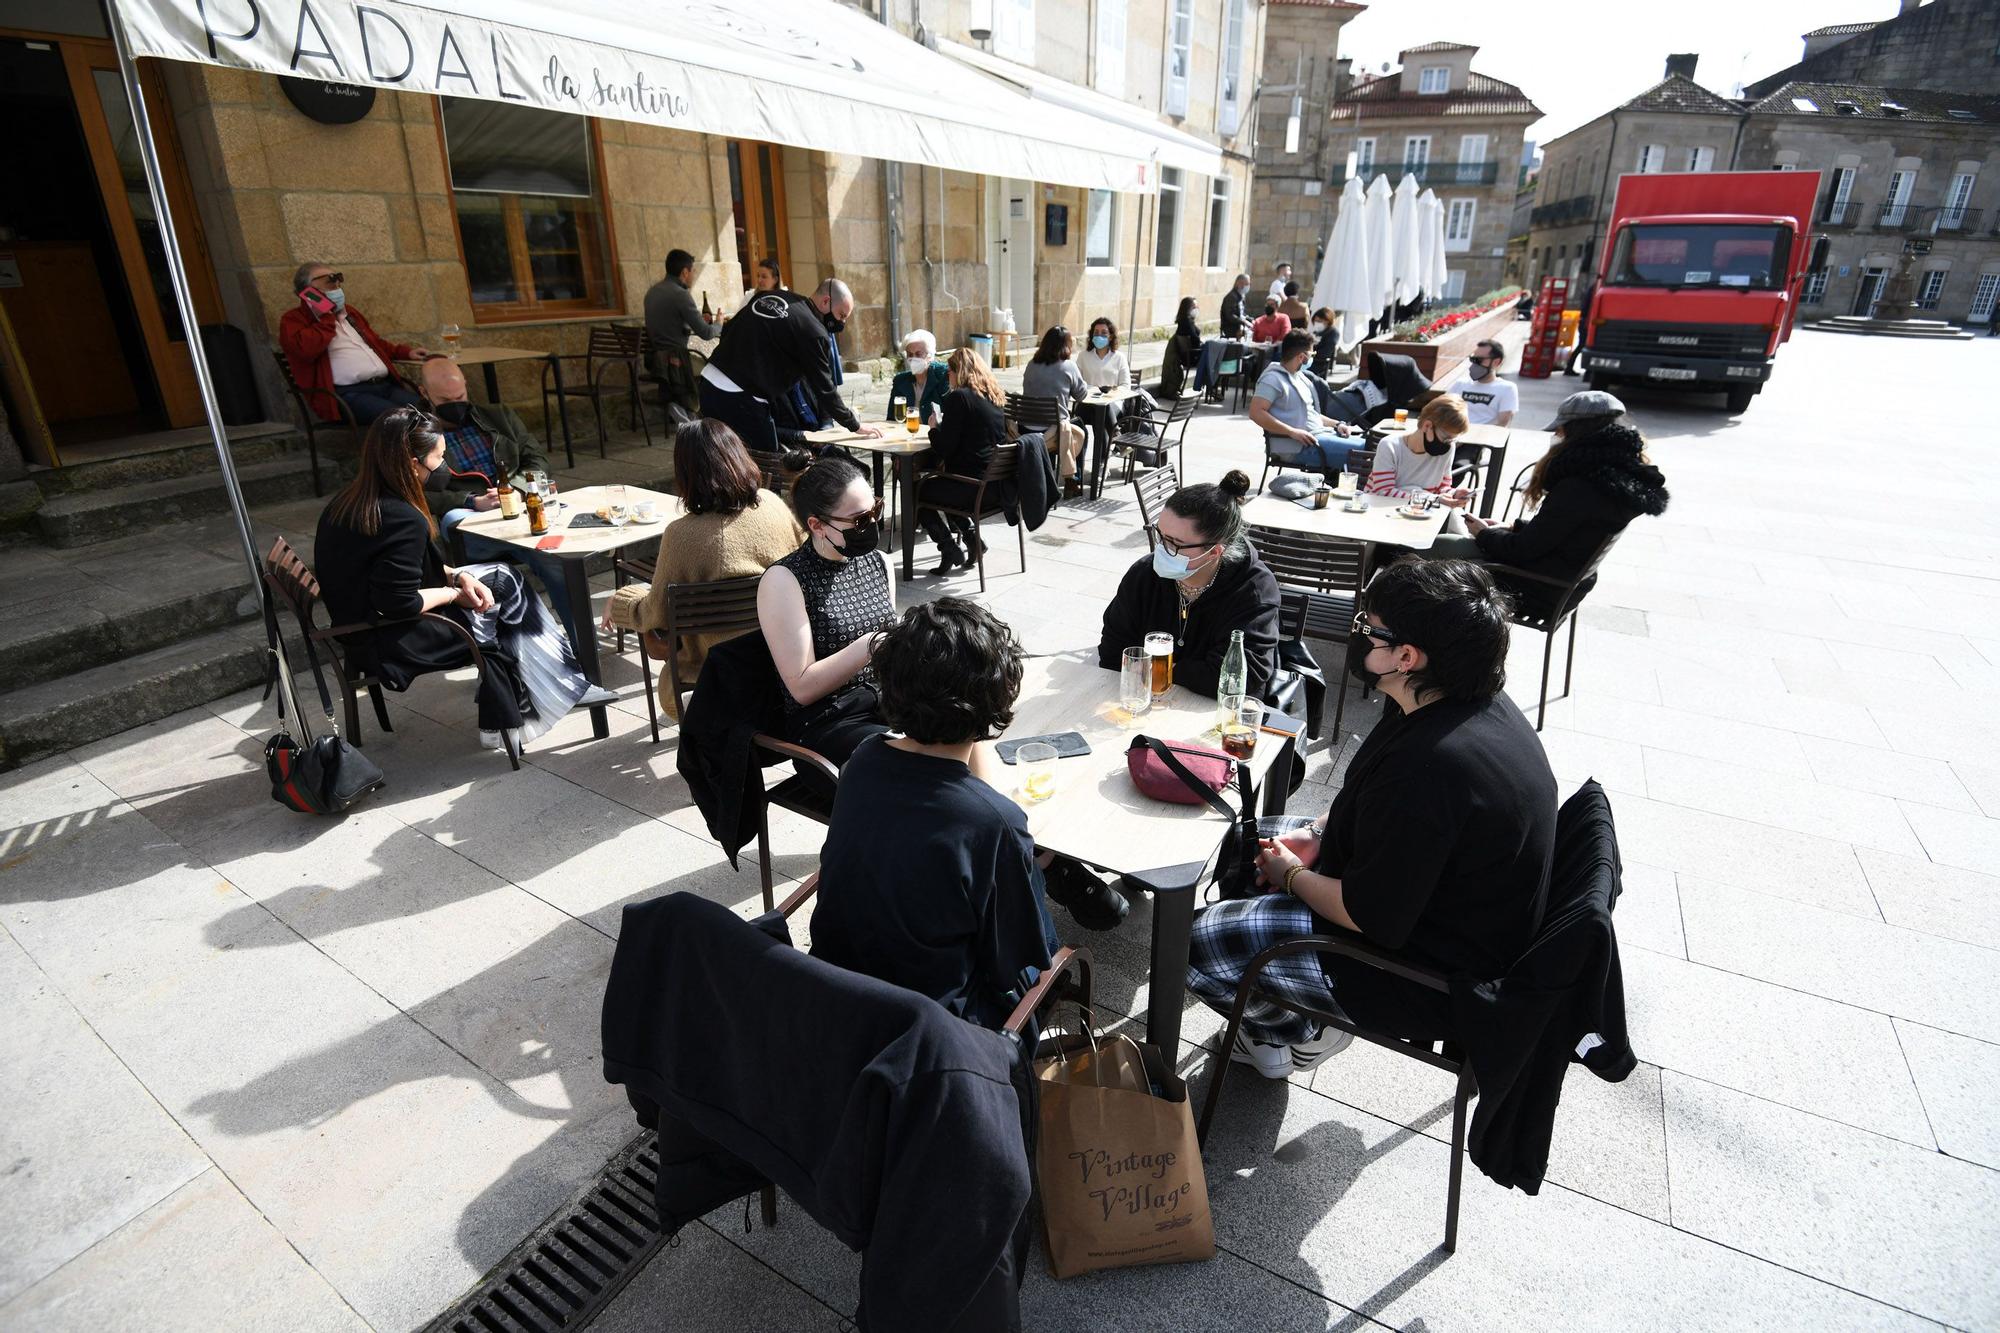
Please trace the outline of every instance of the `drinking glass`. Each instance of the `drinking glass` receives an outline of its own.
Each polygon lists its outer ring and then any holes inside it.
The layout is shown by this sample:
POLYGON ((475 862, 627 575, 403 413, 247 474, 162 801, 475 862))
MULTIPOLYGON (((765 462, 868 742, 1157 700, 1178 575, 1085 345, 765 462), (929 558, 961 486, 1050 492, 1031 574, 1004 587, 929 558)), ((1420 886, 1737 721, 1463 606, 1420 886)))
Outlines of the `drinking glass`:
POLYGON ((448 356, 455 360, 458 354, 462 331, 459 325, 455 323, 446 323, 441 326, 440 335, 448 356))
POLYGON ((920 418, 917 406, 913 404, 906 409, 905 423, 906 431, 911 434, 915 434, 918 430, 920 425, 920 418))
POLYGON ((1358 486, 1358 475, 1351 470, 1343 469, 1339 476, 1337 486, 1337 493, 1343 498, 1349 497, 1355 494, 1358 486))
POLYGON ((1407 409, 1399 408, 1394 411, 1394 420, 1398 426, 1406 425, 1408 420, 1409 414, 1407 409))
POLYGON ((1056 788, 1056 774, 1057 752, 1053 745, 1042 742, 1033 742, 1020 747, 1015 758, 1023 774, 1022 791, 1027 800, 1033 803, 1045 801, 1054 795, 1056 788))
POLYGON ((1265 706, 1262 701, 1250 696, 1231 696, 1226 703, 1232 706, 1220 729, 1222 748, 1237 759, 1249 759, 1253 755, 1265 714, 1265 706))
POLYGON ((542 486, 545 507, 555 511, 560 511, 563 507, 558 499, 559 489, 556 477, 551 473, 544 478, 542 486))
POLYGON ((1165 632, 1153 632, 1146 635, 1144 642, 1144 649, 1152 660, 1150 685, 1152 701, 1157 704, 1162 701, 1172 685, 1172 667, 1174 643, 1173 634, 1165 632))
POLYGON ((1125 712, 1135 721, 1149 710, 1151 703, 1152 658, 1144 647, 1124 649, 1121 673, 1121 704, 1125 712))
POLYGON ((607 487, 610 510, 610 520, 615 527, 622 528, 630 522, 631 516, 626 487, 621 484, 613 484, 607 487))

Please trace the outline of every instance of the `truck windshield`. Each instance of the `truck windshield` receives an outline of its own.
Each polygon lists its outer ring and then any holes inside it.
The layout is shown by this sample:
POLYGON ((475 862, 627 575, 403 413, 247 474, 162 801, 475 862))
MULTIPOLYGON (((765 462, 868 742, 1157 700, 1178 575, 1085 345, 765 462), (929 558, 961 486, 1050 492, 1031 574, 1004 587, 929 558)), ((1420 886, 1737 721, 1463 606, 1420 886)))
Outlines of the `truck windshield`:
POLYGON ((1791 238, 1789 230, 1774 225, 1686 224, 1633 225, 1623 230, 1613 257, 1610 282, 1619 286, 1724 287, 1774 290, 1786 286, 1791 238))

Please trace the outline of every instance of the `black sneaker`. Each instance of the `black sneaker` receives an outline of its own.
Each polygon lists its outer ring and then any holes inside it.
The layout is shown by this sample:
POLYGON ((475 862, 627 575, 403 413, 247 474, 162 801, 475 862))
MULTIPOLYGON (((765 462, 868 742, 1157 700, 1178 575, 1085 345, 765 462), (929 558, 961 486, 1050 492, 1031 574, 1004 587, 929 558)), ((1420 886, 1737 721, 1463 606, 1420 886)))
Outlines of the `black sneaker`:
POLYGON ((1075 861, 1059 857, 1044 871, 1046 894, 1051 901, 1065 908, 1080 926, 1093 931, 1107 931, 1119 925, 1129 913, 1129 903, 1123 894, 1075 861))

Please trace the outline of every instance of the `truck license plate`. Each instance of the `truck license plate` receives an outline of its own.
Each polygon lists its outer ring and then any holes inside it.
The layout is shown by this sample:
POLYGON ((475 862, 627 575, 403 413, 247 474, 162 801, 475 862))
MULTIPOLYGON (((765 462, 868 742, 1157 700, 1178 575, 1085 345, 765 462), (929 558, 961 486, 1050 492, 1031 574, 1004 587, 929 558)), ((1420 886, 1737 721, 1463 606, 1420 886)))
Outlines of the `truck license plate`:
POLYGON ((1696 371, 1692 369, 1665 367, 1653 367, 1648 372, 1648 377, 1653 379, 1681 381, 1693 381, 1696 377, 1696 371))

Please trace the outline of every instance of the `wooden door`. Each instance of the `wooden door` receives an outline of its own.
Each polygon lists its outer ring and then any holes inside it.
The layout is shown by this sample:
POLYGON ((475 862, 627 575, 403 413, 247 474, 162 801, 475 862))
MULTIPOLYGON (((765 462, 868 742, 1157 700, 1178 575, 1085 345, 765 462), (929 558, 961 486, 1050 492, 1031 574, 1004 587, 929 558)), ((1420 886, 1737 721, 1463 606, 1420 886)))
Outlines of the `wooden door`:
MULTIPOLYGON (((199 353, 198 332, 184 329, 170 283, 162 239, 143 172, 135 123, 110 42, 64 38, 60 45, 108 221, 115 240, 169 427, 190 426, 204 419, 191 356, 199 353)), ((171 110, 153 61, 140 62, 141 82, 199 320, 209 324, 221 320, 221 303, 175 135, 171 110)))
POLYGON ((727 146, 733 220, 744 291, 752 290, 752 271, 758 259, 776 258, 786 287, 796 284, 789 262, 782 148, 761 141, 729 140, 727 146))

